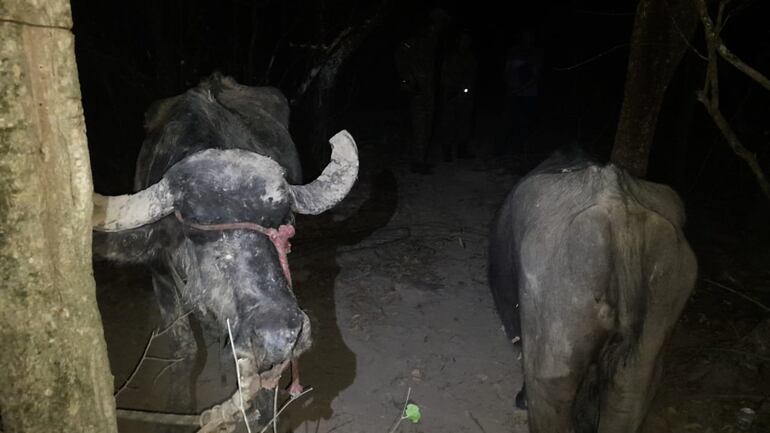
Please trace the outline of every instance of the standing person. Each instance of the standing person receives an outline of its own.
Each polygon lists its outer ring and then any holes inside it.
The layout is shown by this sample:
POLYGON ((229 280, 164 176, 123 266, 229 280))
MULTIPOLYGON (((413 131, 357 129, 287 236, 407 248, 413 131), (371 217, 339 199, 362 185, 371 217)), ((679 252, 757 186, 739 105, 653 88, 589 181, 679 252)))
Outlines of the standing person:
POLYGON ((518 34, 517 43, 509 49, 506 59, 505 72, 506 95, 503 116, 503 138, 497 142, 496 155, 509 154, 515 149, 521 147, 530 136, 536 119, 537 99, 539 92, 539 82, 543 59, 543 51, 534 45, 534 32, 529 29, 522 29, 518 34))
POLYGON ((409 93, 410 101, 412 140, 411 141, 411 163, 410 167, 413 172, 424 174, 432 174, 432 165, 428 163, 428 149, 433 128, 436 94, 437 52, 442 31, 449 21, 449 16, 444 10, 436 8, 431 11, 427 25, 418 29, 417 33, 401 42, 395 54, 395 62, 401 81, 402 88, 409 93))
POLYGON ((454 151, 458 158, 466 159, 474 157, 467 148, 473 132, 477 67, 477 63, 472 50, 472 39, 470 33, 466 30, 462 30, 454 42, 449 45, 446 55, 443 60, 440 74, 440 124, 442 152, 445 161, 452 161, 454 151))

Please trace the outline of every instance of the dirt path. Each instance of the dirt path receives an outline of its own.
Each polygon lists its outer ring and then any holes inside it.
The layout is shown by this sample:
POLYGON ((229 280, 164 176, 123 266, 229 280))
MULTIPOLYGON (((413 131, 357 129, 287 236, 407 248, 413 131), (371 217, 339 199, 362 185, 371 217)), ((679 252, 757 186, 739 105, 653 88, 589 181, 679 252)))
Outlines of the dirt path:
POLYGON ((331 251, 302 252, 304 247, 313 247, 299 239, 292 262, 297 273, 297 289, 301 303, 317 321, 315 349, 302 359, 306 383, 317 388, 303 405, 292 408, 285 423, 299 432, 387 432, 400 412, 409 387, 413 401, 422 408, 422 423, 413 426, 402 424, 400 430, 418 432, 524 432, 522 412, 514 413, 513 398, 521 381, 514 353, 501 330, 486 281, 487 228, 495 210, 514 181, 509 174, 479 171, 479 162, 462 162, 440 165, 433 176, 418 176, 401 169, 375 169, 373 175, 364 177, 346 206, 331 215, 331 220, 346 218, 344 224, 332 230, 344 239, 345 233, 367 233, 358 239, 339 242, 331 251), (333 300, 319 301, 313 284, 329 269, 332 258, 339 271, 333 279, 333 300), (353 215, 343 215, 352 208, 358 208, 353 215))

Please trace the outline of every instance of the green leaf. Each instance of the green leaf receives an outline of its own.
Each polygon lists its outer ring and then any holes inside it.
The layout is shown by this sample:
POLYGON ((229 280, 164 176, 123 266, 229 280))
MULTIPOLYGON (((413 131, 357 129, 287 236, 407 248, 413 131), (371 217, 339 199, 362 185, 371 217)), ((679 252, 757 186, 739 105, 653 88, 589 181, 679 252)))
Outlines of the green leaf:
POLYGON ((405 414, 404 418, 409 419, 413 423, 418 423, 421 418, 420 408, 416 405, 411 403, 406 406, 405 410, 405 414))

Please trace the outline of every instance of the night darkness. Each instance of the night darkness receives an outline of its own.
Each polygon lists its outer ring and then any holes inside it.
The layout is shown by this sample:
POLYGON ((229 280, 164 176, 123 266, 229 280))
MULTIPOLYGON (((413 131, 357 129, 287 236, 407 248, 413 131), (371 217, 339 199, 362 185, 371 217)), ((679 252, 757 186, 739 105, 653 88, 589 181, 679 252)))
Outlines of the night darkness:
MULTIPOLYGON (((453 296, 442 270, 458 263, 440 261, 459 242, 466 253, 477 252, 478 275, 466 275, 458 287, 476 290, 490 322, 497 324, 484 278, 486 234, 495 209, 516 180, 562 145, 574 141, 605 162, 610 156, 621 107, 636 5, 634 1, 597 1, 507 2, 479 1, 237 0, 141 0, 130 2, 72 0, 76 53, 95 188, 102 195, 131 193, 136 160, 144 138, 144 113, 154 101, 183 93, 217 71, 249 86, 276 86, 289 98, 291 109, 290 132, 298 148, 306 179, 315 178, 328 161, 327 138, 345 128, 357 139, 361 154, 361 180, 338 212, 315 219, 300 217, 292 266, 302 268, 296 294, 320 330, 305 365, 331 360, 342 369, 365 371, 366 348, 356 332, 386 322, 393 298, 429 309, 433 298, 453 296), (439 143, 430 144, 432 174, 416 174, 408 170, 410 130, 409 99, 402 90, 394 56, 397 46, 424 24, 431 8, 441 7, 452 17, 446 35, 468 31, 478 68, 469 149, 472 159, 443 161, 439 143), (531 31, 543 54, 534 128, 523 143, 501 157, 494 152, 505 127, 505 56, 523 29, 531 31), (305 83, 339 35, 354 35, 368 24, 372 27, 340 67, 334 89, 321 93, 317 80, 305 83), (358 279, 350 267, 381 275, 353 294, 351 306, 340 301, 339 282, 358 279), (416 301, 402 290, 410 273, 420 274, 434 260, 433 278, 416 301), (421 194, 436 195, 434 209, 414 210, 412 204, 421 194), (462 189, 465 184, 476 196, 452 207, 450 195, 462 189), (435 244, 435 238, 451 238, 452 243, 435 244), (436 232, 438 227, 454 227, 448 232, 436 232), (384 283, 384 293, 371 292, 384 283), (382 282, 395 272, 394 282, 382 282), (408 262, 411 253, 420 264, 408 262)), ((656 431, 684 431, 685 426, 697 425, 694 431, 720 431, 735 424, 735 413, 747 406, 756 412, 755 431, 770 427, 770 226, 770 206, 745 162, 734 154, 694 94, 703 87, 705 70, 703 33, 699 26, 671 82, 660 113, 647 178, 671 186, 682 197, 687 211, 686 234, 699 261, 699 281, 672 338, 663 385, 652 410, 656 431)), ((517 363, 506 346, 494 350, 513 362, 496 366, 496 372, 468 370, 467 374, 479 384, 464 396, 491 411, 482 417, 470 407, 425 397, 432 379, 432 355, 451 367, 455 355, 442 356, 426 335, 424 353, 411 352, 402 373, 383 386, 367 383, 382 401, 382 413, 354 413, 371 409, 362 403, 340 408, 345 399, 365 399, 357 373, 341 372, 339 381, 308 366, 308 376, 321 388, 312 404, 298 405, 282 428, 300 432, 321 426, 320 431, 358 431, 357 417, 384 417, 383 427, 397 414, 407 385, 415 387, 415 401, 426 405, 422 426, 402 426, 404 431, 452 431, 449 424, 429 424, 438 412, 469 411, 469 426, 455 431, 524 431, 512 402, 520 381, 517 363), (489 398, 508 407, 495 416, 489 398)), ((141 353, 141 334, 123 341, 115 340, 132 318, 117 312, 126 301, 142 321, 153 321, 152 289, 145 270, 105 266, 95 268, 111 360, 118 356, 135 357, 141 353), (107 284, 134 284, 132 293, 107 296, 107 284)), ((720 64, 721 109, 747 148, 756 154, 766 176, 770 171, 770 92, 724 62, 720 64)), ((766 25, 769 4, 749 1, 722 32, 726 44, 748 64, 770 76, 770 27, 766 25)), ((117 405, 152 409, 154 404, 129 396, 117 405)), ((390 341, 386 324, 362 341, 390 341)), ((485 358, 484 347, 464 341, 451 340, 485 358)), ((444 330, 445 321, 425 316, 420 319, 444 330)), ((444 312, 463 327, 461 313, 444 312)), ((131 432, 134 424, 126 423, 120 431, 131 432)), ((431 132, 441 138, 440 125, 431 132)))

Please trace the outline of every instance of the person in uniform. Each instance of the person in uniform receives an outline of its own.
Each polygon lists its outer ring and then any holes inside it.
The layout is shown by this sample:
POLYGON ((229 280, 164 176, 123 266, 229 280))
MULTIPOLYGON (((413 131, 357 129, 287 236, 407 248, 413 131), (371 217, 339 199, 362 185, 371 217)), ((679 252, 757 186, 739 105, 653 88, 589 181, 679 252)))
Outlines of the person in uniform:
POLYGON ((499 155, 512 153, 516 149, 520 149, 532 133, 536 119, 539 88, 539 82, 543 60, 543 51, 534 45, 534 31, 527 29, 522 29, 518 34, 517 43, 508 50, 505 67, 505 79, 506 87, 505 104, 503 112, 502 138, 498 141, 495 153, 499 155))
POLYGON ((467 149, 474 128, 475 100, 477 64, 472 48, 472 39, 470 33, 466 30, 462 30, 454 40, 449 43, 440 69, 439 118, 440 138, 443 156, 445 161, 451 161, 454 156, 461 158, 472 158, 473 156, 467 149))
POLYGON ((448 14, 439 8, 431 11, 427 25, 420 27, 416 33, 400 43, 395 54, 395 63, 401 82, 402 89, 408 93, 410 101, 411 133, 410 159, 412 171, 423 174, 431 174, 432 166, 428 161, 428 147, 432 137, 436 99, 436 92, 437 52, 441 35, 444 28, 449 20, 448 14))

